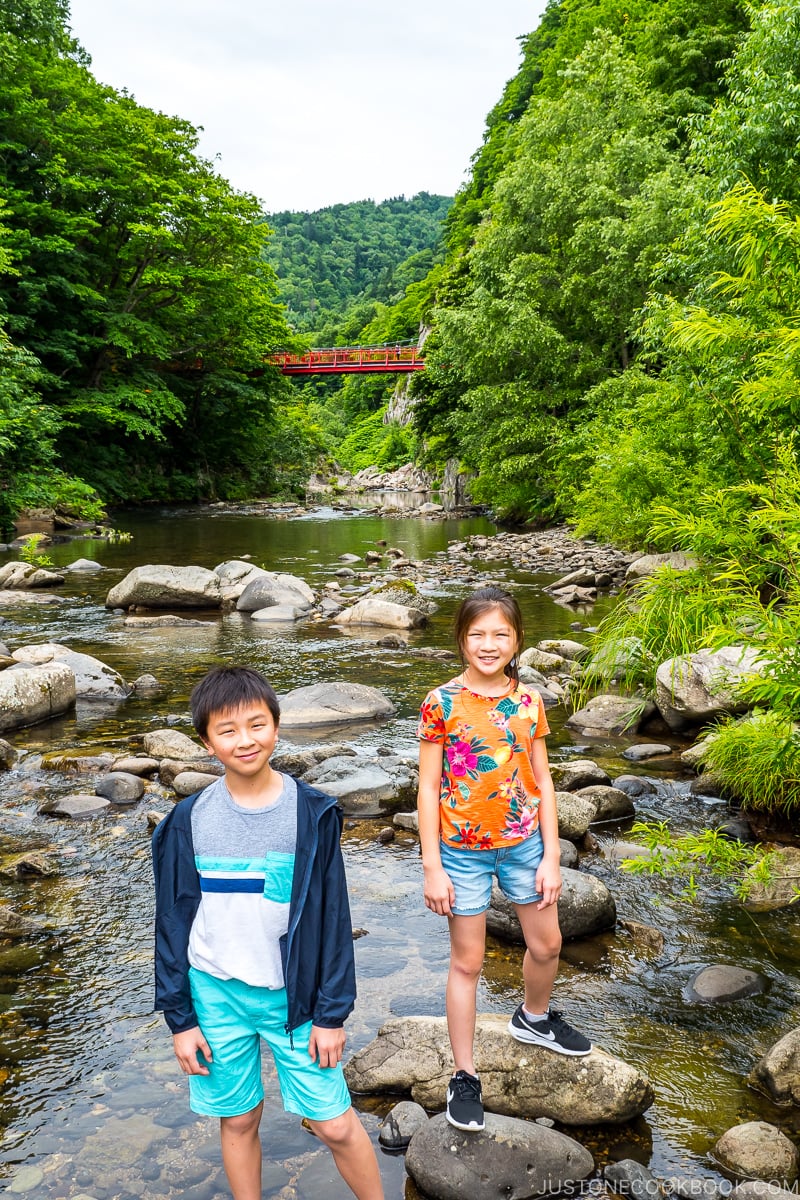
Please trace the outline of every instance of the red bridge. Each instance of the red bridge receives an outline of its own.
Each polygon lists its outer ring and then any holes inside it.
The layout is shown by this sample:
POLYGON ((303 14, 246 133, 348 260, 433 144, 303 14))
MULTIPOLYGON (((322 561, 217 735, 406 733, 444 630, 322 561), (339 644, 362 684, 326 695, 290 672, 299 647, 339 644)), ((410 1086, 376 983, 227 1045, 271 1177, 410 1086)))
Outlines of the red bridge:
POLYGON ((348 347, 314 348, 300 355, 281 352, 271 355, 269 361, 277 365, 283 375, 339 374, 392 372, 410 372, 425 369, 424 357, 417 345, 404 345, 395 343, 390 345, 348 347))

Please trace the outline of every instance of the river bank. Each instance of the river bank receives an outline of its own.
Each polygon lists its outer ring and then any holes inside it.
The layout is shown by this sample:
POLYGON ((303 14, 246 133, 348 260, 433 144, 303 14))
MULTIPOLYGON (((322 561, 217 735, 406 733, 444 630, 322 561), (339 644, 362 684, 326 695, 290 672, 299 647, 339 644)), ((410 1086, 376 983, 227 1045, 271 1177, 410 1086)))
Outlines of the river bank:
MULTIPOLYGON (((53 750, 99 752, 110 758, 141 751, 143 735, 162 727, 190 733, 185 701, 193 681, 214 661, 248 661, 268 672, 283 694, 313 682, 342 679, 373 684, 392 698, 394 717, 342 738, 357 755, 414 751, 413 728, 418 698, 451 669, 437 655, 448 650, 452 608, 474 582, 491 578, 515 587, 533 644, 544 638, 584 638, 572 625, 590 625, 615 602, 609 587, 585 613, 555 602, 546 590, 564 570, 578 568, 566 553, 595 554, 591 544, 551 551, 549 572, 519 566, 523 544, 512 542, 512 559, 489 559, 504 538, 483 517, 459 522, 318 511, 279 518, 215 511, 130 515, 131 543, 73 542, 48 549, 58 570, 79 555, 101 562, 99 573, 67 574, 61 600, 4 606, 0 637, 13 649, 35 642, 67 643, 108 663, 128 681, 149 672, 161 683, 159 692, 110 706, 84 701, 66 718, 18 731, 10 738, 20 756, 4 780, 0 822, 4 849, 49 850, 59 867, 56 876, 5 881, 3 898, 31 917, 52 921, 56 935, 7 949, 4 1112, 8 1121, 2 1151, 9 1181, 29 1166, 43 1174, 32 1195, 169 1196, 175 1191, 212 1197, 220 1186, 215 1132, 188 1114, 161 1019, 150 1015, 150 910, 146 799, 76 824, 40 814, 42 800, 87 786, 88 778, 43 769, 41 756, 53 750), (195 563, 205 568, 246 555, 272 569, 304 577, 318 595, 332 582, 350 599, 384 576, 410 577, 438 607, 426 626, 383 646, 363 629, 346 631, 322 619, 269 630, 236 613, 200 613, 191 625, 132 627, 103 604, 111 587, 141 562, 195 563), (398 550, 411 566, 398 570, 389 549, 398 550)), ((626 835, 626 822, 595 828, 595 849, 579 848, 582 870, 609 886, 620 920, 640 922, 660 934, 663 949, 647 952, 623 929, 566 944, 556 1000, 598 1044, 638 1068, 654 1085, 656 1103, 637 1123, 578 1133, 598 1163, 633 1156, 664 1177, 680 1174, 719 1180, 707 1155, 715 1137, 747 1115, 762 1117, 792 1131, 794 1118, 750 1091, 745 1080, 754 1063, 798 1018, 794 987, 800 955, 795 920, 786 912, 749 916, 719 886, 694 909, 675 899, 668 885, 621 874, 613 849, 626 835), (685 984, 705 965, 732 961, 770 979, 769 991, 721 1008, 686 1004, 685 984)), ((441 1014, 447 954, 447 930, 421 907, 417 848, 413 833, 396 828, 391 842, 375 841, 392 820, 389 807, 377 818, 350 817, 344 840, 356 927, 368 931, 356 943, 361 998, 349 1028, 351 1050, 368 1047, 385 1019, 441 1014)), ((686 738, 671 738, 671 754, 640 765, 621 757, 636 737, 586 738, 570 731, 559 708, 551 708, 552 758, 559 765, 591 758, 614 780, 624 773, 652 781, 653 791, 637 801, 637 814, 655 820, 679 817, 683 829, 699 828, 727 812, 722 801, 690 795, 691 775, 679 762, 686 738)), ((267 1115, 269 1165, 265 1196, 339 1196, 324 1157, 273 1101, 267 1115)), ((493 939, 479 998, 482 1012, 502 1014, 517 1003, 519 949, 493 939)), ((382 1156, 388 1196, 411 1195, 400 1159, 382 1156)), ((373 1137, 394 1098, 358 1101, 373 1137)), ((300 754, 332 740, 291 736, 281 749, 300 754)), ((158 791, 160 805, 174 800, 158 791)))

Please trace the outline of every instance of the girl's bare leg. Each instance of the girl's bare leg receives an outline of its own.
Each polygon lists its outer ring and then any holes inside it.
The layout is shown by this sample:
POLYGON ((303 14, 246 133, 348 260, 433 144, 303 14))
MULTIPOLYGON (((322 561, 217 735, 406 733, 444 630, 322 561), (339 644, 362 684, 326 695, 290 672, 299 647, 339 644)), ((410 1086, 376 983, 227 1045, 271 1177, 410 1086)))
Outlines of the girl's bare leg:
POLYGON ((455 1070, 463 1070, 472 1075, 476 1074, 473 1049, 476 1015, 476 993, 485 953, 485 941, 486 921, 485 913, 472 916, 450 916, 449 921, 451 951, 446 993, 446 1008, 449 1036, 454 1058, 455 1070))
POLYGON ((526 949, 523 961, 523 978, 525 990, 524 1007, 530 1013, 543 1013, 547 1011, 557 970, 562 941, 558 920, 557 905, 552 905, 544 909, 538 909, 536 903, 515 906, 525 940, 526 949))

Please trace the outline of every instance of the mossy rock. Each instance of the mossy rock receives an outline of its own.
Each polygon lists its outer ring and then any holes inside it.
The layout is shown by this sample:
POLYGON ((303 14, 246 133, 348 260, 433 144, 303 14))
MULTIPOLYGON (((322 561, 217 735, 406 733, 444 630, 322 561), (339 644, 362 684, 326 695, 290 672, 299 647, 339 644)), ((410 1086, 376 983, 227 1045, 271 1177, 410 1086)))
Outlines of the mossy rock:
POLYGON ((438 607, 435 602, 420 595, 414 583, 406 580, 397 580, 379 587, 368 594, 371 599, 378 599, 418 610, 429 616, 436 612, 438 607))

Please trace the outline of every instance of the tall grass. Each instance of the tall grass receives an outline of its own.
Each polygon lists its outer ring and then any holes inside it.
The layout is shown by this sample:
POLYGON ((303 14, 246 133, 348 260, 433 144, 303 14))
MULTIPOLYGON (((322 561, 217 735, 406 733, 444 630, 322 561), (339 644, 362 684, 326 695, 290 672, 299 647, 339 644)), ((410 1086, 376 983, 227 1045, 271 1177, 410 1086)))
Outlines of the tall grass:
POLYGON ((777 711, 757 711, 740 720, 731 719, 720 724, 703 753, 703 763, 746 808, 791 814, 800 810, 800 731, 795 723, 777 711))
POLYGON ((656 669, 664 661, 701 649, 741 640, 743 632, 762 619, 763 609, 754 591, 720 579, 705 566, 679 572, 666 566, 634 585, 620 603, 600 623, 594 642, 592 656, 585 668, 581 686, 581 702, 592 688, 617 679, 625 690, 643 689, 648 694, 654 694, 656 669))

